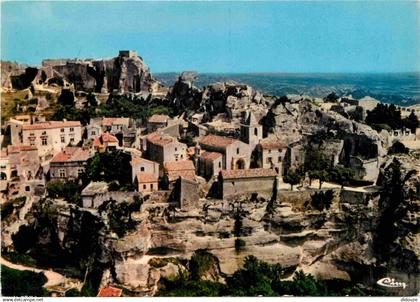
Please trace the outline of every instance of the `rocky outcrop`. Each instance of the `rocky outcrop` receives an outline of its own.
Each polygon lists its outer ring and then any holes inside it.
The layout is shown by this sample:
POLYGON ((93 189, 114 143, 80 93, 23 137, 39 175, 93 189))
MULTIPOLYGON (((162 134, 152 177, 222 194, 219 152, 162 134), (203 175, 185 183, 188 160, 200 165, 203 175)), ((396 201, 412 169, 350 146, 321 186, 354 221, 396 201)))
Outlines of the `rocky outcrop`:
POLYGON ((158 82, 152 77, 148 66, 144 63, 143 59, 134 52, 130 51, 120 51, 119 56, 108 60, 66 60, 64 64, 62 60, 55 61, 49 60, 43 62, 44 68, 51 68, 53 73, 53 78, 61 78, 69 82, 74 84, 76 90, 90 91, 94 92, 109 93, 114 91, 123 92, 145 92, 150 93, 158 86, 158 82))

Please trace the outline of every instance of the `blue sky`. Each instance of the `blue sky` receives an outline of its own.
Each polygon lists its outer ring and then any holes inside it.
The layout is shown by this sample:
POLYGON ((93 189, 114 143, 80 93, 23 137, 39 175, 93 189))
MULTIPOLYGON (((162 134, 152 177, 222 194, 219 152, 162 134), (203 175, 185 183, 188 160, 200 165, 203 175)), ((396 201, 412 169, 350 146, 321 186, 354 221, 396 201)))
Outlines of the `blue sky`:
POLYGON ((395 72, 420 71, 420 53, 419 2, 413 1, 295 2, 121 2, 13 2, 2 2, 1 53, 2 60, 13 60, 24 63, 39 65, 44 58, 107 58, 115 56, 121 48, 137 50, 153 72, 192 70, 203 72, 395 72))

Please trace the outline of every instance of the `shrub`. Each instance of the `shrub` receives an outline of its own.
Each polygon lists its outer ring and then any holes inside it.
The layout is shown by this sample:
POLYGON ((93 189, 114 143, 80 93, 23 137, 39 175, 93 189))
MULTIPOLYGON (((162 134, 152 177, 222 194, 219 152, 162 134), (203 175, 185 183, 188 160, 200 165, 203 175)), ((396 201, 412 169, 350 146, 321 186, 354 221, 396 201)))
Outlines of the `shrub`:
POLYGON ((326 190, 328 191, 323 192, 325 191, 315 192, 311 197, 311 203, 314 208, 320 211, 324 210, 325 209, 329 209, 332 203, 333 197, 334 199, 334 194, 332 190, 326 190))
POLYGON ((1 290, 2 296, 36 296, 40 297, 44 296, 48 296, 48 292, 42 287, 47 281, 47 279, 43 273, 37 273, 29 271, 21 271, 12 269, 6 266, 1 265, 1 290))
POLYGON ((235 251, 238 252, 242 251, 246 245, 246 242, 244 240, 237 238, 235 240, 235 251))

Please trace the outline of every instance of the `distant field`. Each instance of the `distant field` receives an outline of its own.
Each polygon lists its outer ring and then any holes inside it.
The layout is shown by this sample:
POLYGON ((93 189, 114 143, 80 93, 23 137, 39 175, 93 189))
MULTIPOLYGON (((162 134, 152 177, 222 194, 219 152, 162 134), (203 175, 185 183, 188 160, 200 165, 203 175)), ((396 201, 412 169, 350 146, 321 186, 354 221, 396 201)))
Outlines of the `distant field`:
MULTIPOLYGON (((323 97, 335 91, 338 95, 351 95, 355 98, 361 98, 368 95, 386 103, 392 103, 404 106, 416 105, 420 103, 420 73, 371 74, 298 74, 276 73, 246 74, 204 74, 199 74, 196 86, 201 87, 214 82, 232 80, 250 85, 264 93, 274 95, 297 94, 305 94, 319 97, 323 97)), ((178 73, 158 73, 153 75, 166 86, 172 86, 178 77, 178 73)))

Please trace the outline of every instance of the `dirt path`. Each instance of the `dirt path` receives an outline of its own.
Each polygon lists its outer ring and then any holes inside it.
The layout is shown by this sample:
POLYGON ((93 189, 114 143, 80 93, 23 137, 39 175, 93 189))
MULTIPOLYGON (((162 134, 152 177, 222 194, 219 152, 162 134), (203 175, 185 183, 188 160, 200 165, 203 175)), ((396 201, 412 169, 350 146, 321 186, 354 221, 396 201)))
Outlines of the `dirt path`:
POLYGON ((2 257, 0 259, 0 264, 4 265, 12 269, 20 270, 21 271, 26 270, 35 272, 39 273, 40 272, 44 273, 47 279, 47 283, 44 284, 44 287, 47 287, 61 284, 65 282, 66 278, 66 277, 56 272, 49 270, 38 269, 36 268, 26 266, 12 263, 6 260, 2 257))

